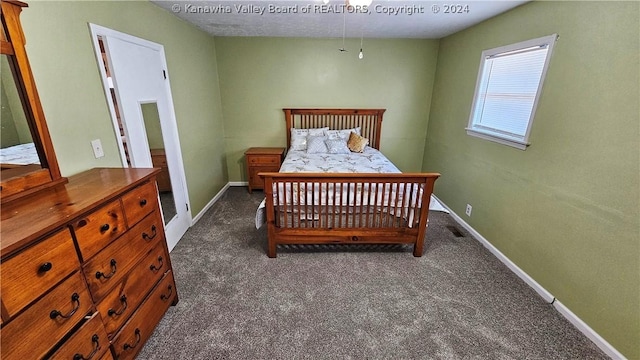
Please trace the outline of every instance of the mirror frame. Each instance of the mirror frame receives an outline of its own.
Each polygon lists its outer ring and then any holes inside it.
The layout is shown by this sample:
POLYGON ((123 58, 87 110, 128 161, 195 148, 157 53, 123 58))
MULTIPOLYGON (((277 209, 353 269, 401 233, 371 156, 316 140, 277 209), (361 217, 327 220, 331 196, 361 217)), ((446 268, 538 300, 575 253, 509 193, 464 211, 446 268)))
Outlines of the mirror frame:
POLYGON ((0 39, 0 53, 11 57, 10 62, 15 68, 14 78, 25 109, 25 113, 43 168, 23 175, 0 180, 0 203, 4 203, 65 182, 68 180, 61 176, 58 163, 48 129, 25 48, 26 41, 20 21, 20 14, 23 8, 29 6, 25 3, 13 0, 1 0, 0 4, 2 12, 1 17, 3 29, 0 39))

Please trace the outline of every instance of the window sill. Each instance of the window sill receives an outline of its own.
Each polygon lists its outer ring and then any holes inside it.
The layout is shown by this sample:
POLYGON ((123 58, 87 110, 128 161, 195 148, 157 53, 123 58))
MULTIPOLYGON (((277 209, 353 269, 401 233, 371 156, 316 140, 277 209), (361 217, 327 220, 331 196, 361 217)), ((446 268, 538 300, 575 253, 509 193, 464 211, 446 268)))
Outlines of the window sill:
POLYGON ((508 137, 493 133, 476 130, 477 129, 466 128, 466 130, 468 135, 480 138, 494 142, 509 146, 514 147, 521 150, 525 150, 530 144, 519 139, 508 137))

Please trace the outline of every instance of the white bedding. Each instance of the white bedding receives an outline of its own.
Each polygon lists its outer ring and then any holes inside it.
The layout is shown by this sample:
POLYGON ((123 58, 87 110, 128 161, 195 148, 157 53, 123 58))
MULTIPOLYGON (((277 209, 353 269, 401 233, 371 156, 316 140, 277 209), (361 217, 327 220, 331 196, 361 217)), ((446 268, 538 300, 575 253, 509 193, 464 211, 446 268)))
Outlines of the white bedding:
POLYGON ((21 165, 40 164, 40 162, 34 143, 25 143, 27 144, 22 144, 0 149, 0 163, 4 164, 21 165))
MULTIPOLYGON (((324 153, 310 154, 303 150, 294 150, 290 149, 280 168, 280 172, 289 173, 311 172, 316 173, 400 173, 399 169, 379 151, 370 147, 366 147, 363 153, 335 154, 324 153)), ((341 196, 339 191, 335 200, 330 195, 326 201, 324 196, 303 196, 299 199, 302 204, 305 199, 314 199, 323 203, 328 200, 330 204, 359 205, 360 196, 352 196, 348 201, 346 196, 341 196)), ((257 209, 255 221, 256 228, 260 228, 266 221, 265 198, 257 209)), ((372 194, 380 190, 370 193, 366 188, 365 190, 368 195, 363 197, 364 204, 373 203, 374 196, 378 202, 384 201, 382 196, 376 197, 372 194)), ((429 206, 430 210, 447 212, 432 195, 429 206)), ((324 189, 302 189, 302 192, 321 192, 325 194, 328 190, 324 189)), ((414 191, 410 198, 412 203, 418 199, 414 191)), ((298 197, 286 200, 298 204, 298 197)), ((329 190, 329 195, 336 193, 329 190)), ((294 189, 295 193, 300 189, 294 189)), ((280 197, 280 202, 284 201, 280 197)))
POLYGON ((289 150, 286 157, 281 166, 280 172, 290 173, 303 172, 326 173, 400 173, 399 169, 379 151, 370 147, 366 147, 363 153, 335 154, 324 153, 310 154, 305 151, 295 150, 289 150))

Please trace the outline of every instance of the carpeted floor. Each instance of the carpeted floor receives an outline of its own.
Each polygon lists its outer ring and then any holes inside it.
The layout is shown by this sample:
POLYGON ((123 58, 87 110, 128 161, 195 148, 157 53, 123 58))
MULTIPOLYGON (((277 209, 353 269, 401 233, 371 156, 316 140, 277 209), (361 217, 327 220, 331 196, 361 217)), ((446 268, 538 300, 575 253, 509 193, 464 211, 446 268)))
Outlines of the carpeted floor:
POLYGON ((269 259, 265 254, 267 231, 254 229, 255 210, 264 195, 260 192, 248 193, 245 188, 230 188, 223 196, 182 239, 171 254, 180 301, 177 306, 171 307, 139 355, 140 359, 493 359, 597 359, 608 358, 602 352, 531 289, 444 213, 431 212, 428 233, 428 245, 422 258, 412 257, 411 248, 335 249, 279 249, 278 259, 269 259))

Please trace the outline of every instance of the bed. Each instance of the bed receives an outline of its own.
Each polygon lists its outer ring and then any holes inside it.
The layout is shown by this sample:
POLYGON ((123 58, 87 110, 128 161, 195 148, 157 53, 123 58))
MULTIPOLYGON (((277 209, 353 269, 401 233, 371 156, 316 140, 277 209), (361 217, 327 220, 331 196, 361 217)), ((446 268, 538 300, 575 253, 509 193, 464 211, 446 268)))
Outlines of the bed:
POLYGON ((0 149, 0 163, 4 167, 12 167, 29 165, 36 164, 40 164, 40 160, 34 144, 33 142, 30 143, 20 144, 0 149))
POLYGON ((38 154, 34 143, 26 143, 0 149, 0 177, 4 180, 14 177, 22 176, 42 168, 38 154))
MULTIPOLYGON (((272 258, 277 257, 277 245, 285 244, 413 244, 413 256, 422 256, 427 226, 429 205, 435 181, 441 175, 437 173, 401 173, 386 157, 378 158, 384 109, 298 109, 288 108, 284 110, 286 124, 288 153, 279 173, 259 173, 265 182, 265 204, 268 244, 267 255, 272 258), (368 139, 368 145, 359 153, 344 153, 346 166, 341 168, 331 165, 340 161, 327 157, 323 165, 305 165, 304 156, 301 152, 296 163, 288 162, 294 154, 301 151, 298 133, 304 134, 305 129, 309 134, 322 132, 326 139, 340 140, 344 135, 359 132, 359 140, 368 139), (377 163, 367 167, 364 163, 374 158, 377 163)), ((313 136, 308 136, 307 151, 311 152, 313 136)))

